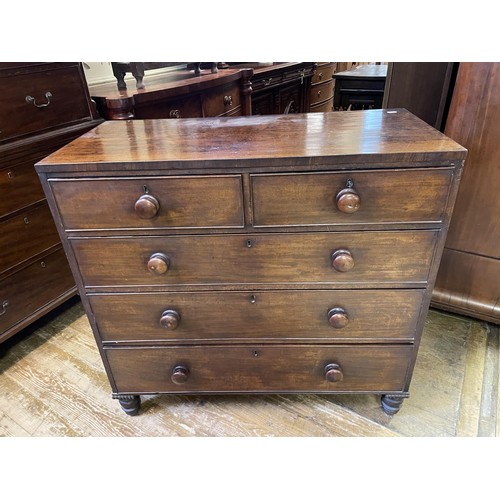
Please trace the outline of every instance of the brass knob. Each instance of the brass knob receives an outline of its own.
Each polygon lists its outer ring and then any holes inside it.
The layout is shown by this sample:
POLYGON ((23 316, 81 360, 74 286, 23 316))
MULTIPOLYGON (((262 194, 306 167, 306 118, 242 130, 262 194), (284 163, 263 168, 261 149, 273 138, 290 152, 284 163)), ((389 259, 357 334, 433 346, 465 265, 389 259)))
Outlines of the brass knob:
POLYGON ((338 192, 336 196, 336 203, 338 208, 341 212, 348 213, 353 213, 357 211, 360 207, 360 197, 353 187, 353 181, 350 179, 348 179, 345 188, 338 192))
POLYGON ((346 272, 354 267, 354 260, 350 250, 341 249, 336 251, 332 255, 332 265, 335 270, 339 272, 346 272))
POLYGON ((224 105, 227 106, 232 106, 233 102, 232 101, 232 96, 228 95, 230 96, 224 96, 223 101, 224 105))
POLYGON ((175 330, 178 326, 180 322, 180 315, 174 310, 167 310, 162 313, 160 320, 160 325, 167 330, 171 331, 175 330))
POLYGON ((173 119, 176 119, 181 118, 181 114, 179 110, 175 109, 169 112, 169 117, 173 119))
POLYGON ((149 259, 147 266, 150 272, 156 275, 160 275, 164 274, 168 271, 170 264, 169 257, 162 253, 153 253, 149 259))
POLYGON ((154 197, 148 194, 144 194, 136 202, 134 206, 135 211, 138 216, 143 219, 150 219, 156 216, 159 210, 160 206, 158 200, 154 197))
POLYGON ((341 368, 339 364, 334 363, 330 363, 325 366, 324 370, 324 374, 325 378, 328 382, 339 382, 343 380, 343 373, 341 368))
POLYGON ((349 324, 349 318, 347 312, 343 308, 337 307, 328 311, 328 320, 330 325, 335 328, 339 329, 343 328, 349 324))
POLYGON ((189 377, 189 369, 184 365, 178 365, 173 368, 172 372, 171 377, 172 382, 178 385, 180 385, 186 383, 189 377))

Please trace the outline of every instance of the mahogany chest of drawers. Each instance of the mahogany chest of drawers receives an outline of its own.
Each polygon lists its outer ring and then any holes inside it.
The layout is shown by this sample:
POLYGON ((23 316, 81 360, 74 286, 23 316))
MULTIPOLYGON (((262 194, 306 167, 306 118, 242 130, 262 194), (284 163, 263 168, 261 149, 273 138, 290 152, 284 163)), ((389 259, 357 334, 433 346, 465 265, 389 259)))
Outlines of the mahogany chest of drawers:
POLYGON ((457 144, 403 109, 352 112, 172 120, 106 122, 36 165, 61 236, 114 394, 129 415, 139 411, 140 395, 163 393, 197 394, 232 393, 356 393, 381 394, 383 410, 394 414, 408 395, 413 368, 466 152, 457 144))
POLYGON ((82 68, 80 63, 0 63, 0 342, 4 341, 76 293, 76 287, 42 188, 34 168, 35 163, 100 123, 94 114, 82 68))

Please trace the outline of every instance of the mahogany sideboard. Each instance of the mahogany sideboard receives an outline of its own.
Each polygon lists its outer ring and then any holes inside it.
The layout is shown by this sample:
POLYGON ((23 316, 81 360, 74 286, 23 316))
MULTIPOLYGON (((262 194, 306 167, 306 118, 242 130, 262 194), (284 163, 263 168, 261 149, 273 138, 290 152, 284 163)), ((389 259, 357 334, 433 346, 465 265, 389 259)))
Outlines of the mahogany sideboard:
POLYGON ((134 84, 128 89, 118 89, 115 82, 90 86, 90 92, 102 117, 109 120, 120 119, 177 118, 190 118, 224 116, 235 116, 257 114, 272 114, 309 112, 311 80, 315 67, 314 63, 246 63, 230 64, 228 69, 219 69, 216 74, 204 69, 199 76, 189 69, 177 69, 167 73, 148 76, 145 88, 136 89, 134 84))
POLYGON ((174 120, 108 121, 38 163, 36 167, 59 230, 112 390, 125 412, 132 415, 139 411, 141 394, 358 393, 381 395, 382 409, 394 415, 409 394, 410 381, 456 194, 466 150, 404 109, 174 120))
POLYGON ((35 163, 101 122, 91 102, 81 63, 0 63, 0 300, 0 342, 4 341, 76 293, 76 287, 41 186, 34 168, 35 163))

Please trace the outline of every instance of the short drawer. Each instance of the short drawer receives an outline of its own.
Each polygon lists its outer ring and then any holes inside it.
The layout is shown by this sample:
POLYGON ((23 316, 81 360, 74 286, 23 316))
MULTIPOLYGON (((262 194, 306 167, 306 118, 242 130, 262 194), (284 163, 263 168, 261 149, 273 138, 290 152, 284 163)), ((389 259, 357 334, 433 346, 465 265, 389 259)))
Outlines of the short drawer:
POLYGON ((226 235, 150 237, 134 238, 70 238, 86 287, 111 286, 173 286, 213 285, 300 284, 356 285, 389 286, 394 283, 426 283, 438 231, 372 231, 368 232, 226 235), (154 274, 149 268, 161 270, 162 274, 154 274))
POLYGON ((47 255, 23 269, 0 281, 0 334, 10 328, 75 287, 75 283, 63 250, 59 249, 47 255))
POLYGON ((51 70, 28 73, 24 73, 0 77, 0 85, 3 89, 0 93, 0 108, 2 112, 0 116, 0 141, 24 135, 91 119, 91 112, 86 99, 86 90, 79 66, 70 66, 51 70))
POLYGON ((198 346, 193 347, 117 348, 104 349, 118 392, 129 393, 190 393, 211 392, 215 393, 266 392, 375 392, 380 393, 404 390, 405 378, 413 348, 409 346, 337 346, 256 346, 243 347, 198 346))
POLYGON ((50 183, 66 229, 133 229, 158 228, 243 227, 242 183, 240 174, 226 176, 191 176, 147 177, 100 179, 51 179, 50 183))
POLYGON ((196 94, 191 96, 179 99, 155 100, 149 99, 143 101, 142 96, 147 96, 147 94, 138 94, 134 107, 134 115, 136 119, 167 119, 190 118, 195 118, 203 116, 200 96, 196 94))
POLYGON ((233 111, 240 106, 240 95, 238 83, 224 86, 207 92, 202 96, 203 104, 203 116, 208 117, 221 116, 219 115, 232 114, 233 111))
POLYGON ((46 198, 34 167, 34 162, 28 160, 7 168, 0 170, 0 217, 8 214, 46 198))
POLYGON ((311 106, 309 112, 313 113, 316 112, 329 112, 333 111, 333 98, 315 105, 311 106))
POLYGON ((25 211, 18 215, 0 223, 0 247, 2 250, 0 254, 0 273, 1 273, 17 264, 26 260, 59 243, 60 242, 56 228, 49 209, 46 203, 33 209, 25 211))
POLYGON ((374 224, 420 222, 441 223, 453 173, 452 169, 443 168, 427 170, 365 171, 353 171, 333 173, 273 174, 257 174, 251 176, 255 226, 345 225, 356 224, 374 224), (357 203, 352 202, 353 197, 357 197, 357 203))
POLYGON ((315 85, 311 89, 311 94, 310 105, 314 105, 316 104, 332 98, 334 90, 333 81, 330 81, 315 85))
POLYGON ((319 63, 312 77, 311 82, 313 85, 319 83, 331 80, 333 77, 335 67, 335 63, 331 62, 332 63, 325 63, 327 64, 319 63))
POLYGON ((417 319, 423 295, 423 290, 314 290, 285 291, 187 292, 156 294, 104 294, 88 296, 93 313, 97 319, 102 341, 163 341, 167 342, 198 341, 218 341, 230 339, 247 340, 257 339, 271 341, 282 339, 326 341, 339 340, 343 341, 410 340, 414 338, 417 319))

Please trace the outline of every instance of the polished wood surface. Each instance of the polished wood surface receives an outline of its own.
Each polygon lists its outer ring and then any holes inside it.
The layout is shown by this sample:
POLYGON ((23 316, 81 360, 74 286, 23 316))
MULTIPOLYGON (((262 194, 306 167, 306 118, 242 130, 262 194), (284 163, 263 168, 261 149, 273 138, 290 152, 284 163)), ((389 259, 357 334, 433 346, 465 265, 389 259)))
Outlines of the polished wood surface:
POLYGON ((435 306, 477 317, 500 324, 500 199, 497 192, 500 185, 500 144, 500 124, 498 118, 500 99, 497 90, 500 83, 500 63, 460 63, 453 97, 445 130, 448 135, 463 144, 469 151, 446 244, 446 251, 438 276, 433 301, 435 306))
POLYGON ((72 171, 100 172, 106 162, 106 170, 142 170, 146 164, 151 169, 163 167, 153 162, 169 162, 169 168, 176 169, 206 168, 205 161, 214 161, 213 166, 230 168, 244 155, 247 165, 264 165, 272 168, 272 158, 286 159, 287 165, 297 165, 302 171, 328 164, 328 168, 336 165, 363 162, 362 168, 372 168, 382 161, 398 162, 401 166, 416 162, 436 161, 436 153, 441 163, 465 158, 466 150, 430 126, 423 126, 421 121, 405 110, 373 110, 370 114, 352 113, 328 113, 230 118, 210 118, 202 120, 163 120, 105 123, 39 163, 39 172, 47 163, 55 171, 64 169, 65 165, 72 164, 72 171))
POLYGON ((407 396, 430 295, 458 185, 465 149, 402 109, 346 113, 322 113, 187 120, 107 122, 37 165, 97 340, 113 394, 127 414, 138 414, 141 394, 157 393, 294 392, 374 392, 382 396, 382 410, 394 415, 407 396), (365 292, 369 304, 387 304, 386 292, 403 292, 394 304, 410 300, 405 306, 366 310, 355 292, 365 292), (353 302, 320 303, 319 296, 336 291, 346 298, 353 292, 353 302), (116 304, 118 314, 110 314, 105 302, 108 295, 116 304), (378 331, 365 325, 382 321, 388 327, 378 331), (275 297, 266 314, 259 304, 275 297), (293 311, 284 310, 287 300, 296 306, 293 311), (189 185, 198 186, 197 195, 189 194, 189 185), (301 179, 309 187, 301 194, 301 179), (308 293, 318 294, 318 305, 308 293), (76 210, 68 205, 79 199, 76 210), (232 203, 223 203, 227 192, 232 203), (223 312, 231 304, 233 312, 223 312))
MULTIPOLYGON (((451 437, 500 436, 499 362, 499 327, 471 318, 431 310, 427 316, 413 376, 411 394, 397 414, 391 417, 380 411, 379 398, 373 394, 321 394, 188 396, 159 394, 143 396, 142 409, 136 417, 130 418, 109 395, 109 385, 88 319, 80 302, 75 299, 66 305, 0 346, 0 435, 10 437, 203 437, 451 437)), ((376 445, 372 454, 380 454, 380 448, 376 445)), ((477 491, 477 480, 472 487, 477 491)), ((480 473, 485 473, 482 463, 480 473)))

